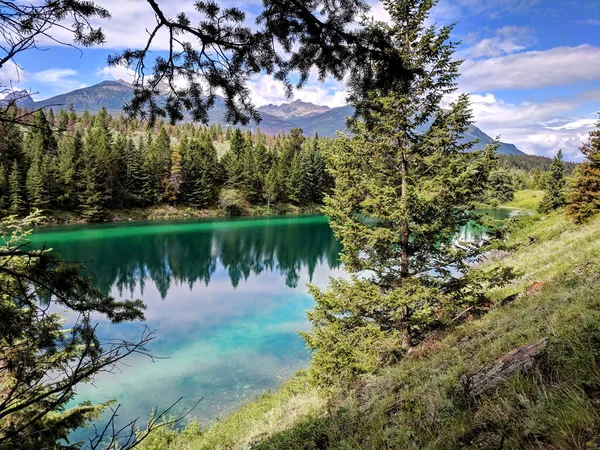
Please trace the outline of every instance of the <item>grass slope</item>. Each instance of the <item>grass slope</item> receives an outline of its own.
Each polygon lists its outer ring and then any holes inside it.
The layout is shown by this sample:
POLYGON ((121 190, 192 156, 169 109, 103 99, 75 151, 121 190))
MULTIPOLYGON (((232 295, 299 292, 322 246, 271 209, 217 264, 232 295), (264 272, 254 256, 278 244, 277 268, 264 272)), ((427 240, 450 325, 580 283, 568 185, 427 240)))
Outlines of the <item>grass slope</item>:
POLYGON ((600 294, 597 289, 600 279, 600 218, 582 226, 575 226, 556 213, 548 216, 526 216, 513 230, 510 241, 514 251, 494 253, 485 264, 489 266, 500 264, 512 266, 520 275, 511 285, 491 293, 496 305, 482 318, 475 318, 449 331, 431 336, 407 358, 377 375, 362 381, 351 389, 326 394, 311 388, 300 373, 277 393, 266 394, 204 431, 195 423, 179 434, 172 430, 159 430, 141 447, 146 450, 165 449, 235 449, 280 450, 335 449, 344 450, 423 449, 600 449, 600 294), (547 346, 532 367, 508 379, 476 400, 467 395, 464 388, 468 376, 484 369, 512 350, 542 339, 547 339, 547 346), (527 294, 526 288, 536 281, 544 282, 541 291, 527 294), (499 302, 511 293, 519 293, 516 299, 504 307, 499 302))

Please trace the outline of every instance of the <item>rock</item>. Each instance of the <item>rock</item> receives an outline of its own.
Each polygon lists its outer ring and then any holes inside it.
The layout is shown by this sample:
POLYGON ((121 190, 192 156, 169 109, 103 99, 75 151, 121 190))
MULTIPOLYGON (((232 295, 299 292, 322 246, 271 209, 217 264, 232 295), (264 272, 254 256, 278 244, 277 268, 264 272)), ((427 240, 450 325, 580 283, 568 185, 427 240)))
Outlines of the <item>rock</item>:
POLYGON ((498 358, 496 362, 484 369, 466 377, 463 383, 463 390, 470 398, 476 398, 497 387, 504 381, 520 372, 525 371, 533 365, 537 356, 546 348, 547 344, 546 338, 520 347, 498 358))
POLYGON ((501 300, 500 305, 503 306, 504 306, 512 302, 517 298, 519 294, 517 293, 510 295, 501 300))

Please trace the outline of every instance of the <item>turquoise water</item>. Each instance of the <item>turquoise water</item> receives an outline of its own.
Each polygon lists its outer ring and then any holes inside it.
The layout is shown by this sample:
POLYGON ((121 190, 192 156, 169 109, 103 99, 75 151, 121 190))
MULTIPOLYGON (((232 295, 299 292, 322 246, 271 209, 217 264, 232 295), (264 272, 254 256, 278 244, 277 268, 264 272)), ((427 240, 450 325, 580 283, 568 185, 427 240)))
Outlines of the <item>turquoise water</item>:
MULTIPOLYGON (((317 216, 287 218, 161 222, 140 222, 123 224, 79 225, 41 228, 31 237, 35 246, 45 244, 59 252, 64 259, 85 263, 96 282, 104 291, 118 298, 142 298, 147 306, 147 326, 157 334, 150 346, 153 355, 163 359, 152 360, 140 355, 131 355, 117 373, 99 375, 93 385, 79 385, 77 401, 87 399, 97 402, 115 399, 122 404, 121 417, 146 419, 154 407, 165 407, 183 396, 182 406, 188 406, 203 398, 192 416, 204 422, 210 422, 245 401, 278 385, 300 368, 307 366, 311 357, 297 331, 309 328, 305 313, 314 304, 307 291, 307 282, 325 287, 329 276, 342 275, 338 260, 340 246, 333 236, 325 218, 317 216)), ((98 317, 101 337, 134 340, 143 333, 140 323, 112 325, 98 317)))

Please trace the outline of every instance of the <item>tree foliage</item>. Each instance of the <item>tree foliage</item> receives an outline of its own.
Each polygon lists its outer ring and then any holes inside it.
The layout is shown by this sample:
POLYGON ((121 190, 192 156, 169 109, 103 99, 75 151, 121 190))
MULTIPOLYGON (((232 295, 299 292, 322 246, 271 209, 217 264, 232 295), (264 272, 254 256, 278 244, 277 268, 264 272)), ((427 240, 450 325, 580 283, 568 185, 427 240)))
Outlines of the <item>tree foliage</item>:
POLYGON ((91 382, 97 373, 113 370, 122 359, 132 353, 147 353, 145 346, 152 336, 146 332, 138 342, 113 341, 102 344, 96 333, 92 315, 96 313, 103 314, 114 323, 142 319, 144 306, 140 300, 117 301, 102 294, 82 272, 82 266, 64 262, 54 252, 28 248, 26 238, 38 216, 34 215, 21 221, 10 215, 0 223, 0 314, 0 449, 42 449, 79 448, 82 443, 60 444, 71 431, 88 423, 99 415, 110 403, 95 405, 85 401, 78 406, 66 408, 75 396, 75 384, 82 382, 91 382), (68 321, 55 312, 57 306, 75 313, 68 321))
MULTIPOLYGON (((482 219, 472 212, 472 204, 485 190, 490 171, 495 166, 495 150, 492 146, 481 152, 466 153, 473 143, 460 143, 471 119, 468 97, 462 94, 446 110, 441 107, 442 97, 455 91, 460 62, 451 58, 457 43, 450 41, 451 26, 437 27, 425 25, 430 9, 436 2, 428 0, 402 0, 384 3, 392 21, 391 25, 379 24, 392 41, 397 55, 416 76, 409 82, 353 93, 359 116, 352 122, 354 137, 339 137, 326 154, 335 183, 334 191, 326 198, 324 210, 336 235, 343 245, 342 260, 347 271, 353 275, 350 281, 333 281, 325 293, 313 288, 317 305, 308 315, 313 324, 312 332, 304 335, 309 347, 314 350, 312 373, 319 382, 328 383, 338 374, 347 378, 361 373, 370 372, 386 361, 400 356, 411 348, 414 340, 458 307, 476 306, 484 300, 486 287, 503 281, 505 273, 483 274, 470 270, 470 264, 484 251, 486 242, 456 242, 455 238, 461 227, 473 222, 480 223, 482 219)), ((375 71, 385 70, 385 66, 376 66, 375 71)))
POLYGON ((565 186, 566 182, 565 177, 565 165, 563 161, 563 157, 562 150, 559 150, 553 160, 550 168, 550 172, 545 185, 545 193, 539 207, 539 211, 545 213, 559 208, 565 205, 565 186))
POLYGON ((578 166, 574 173, 574 176, 571 188, 567 201, 567 213, 575 222, 582 222, 597 214, 600 210, 600 120, 596 124, 596 129, 590 133, 590 139, 579 149, 585 157, 584 162, 578 166))

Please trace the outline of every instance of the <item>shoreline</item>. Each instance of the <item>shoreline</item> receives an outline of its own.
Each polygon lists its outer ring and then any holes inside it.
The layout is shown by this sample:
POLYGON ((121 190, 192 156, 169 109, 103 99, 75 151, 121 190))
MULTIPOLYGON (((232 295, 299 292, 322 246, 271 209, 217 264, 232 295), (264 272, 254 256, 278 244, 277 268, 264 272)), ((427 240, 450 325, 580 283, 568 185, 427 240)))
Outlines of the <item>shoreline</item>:
POLYGON ((65 210, 44 211, 41 215, 45 218, 38 224, 43 226, 56 225, 112 223, 140 221, 155 221, 189 219, 207 219, 226 218, 295 216, 315 214, 321 213, 321 205, 311 205, 304 207, 300 207, 289 204, 277 204, 270 207, 263 205, 255 205, 242 209, 240 214, 232 215, 220 208, 200 209, 193 208, 186 206, 178 206, 162 204, 144 208, 139 208, 112 210, 107 210, 103 221, 87 222, 78 212, 65 210))

